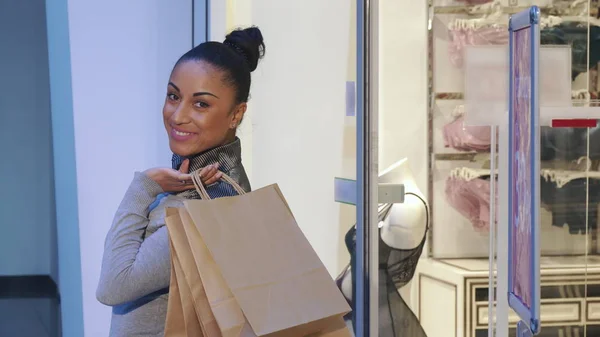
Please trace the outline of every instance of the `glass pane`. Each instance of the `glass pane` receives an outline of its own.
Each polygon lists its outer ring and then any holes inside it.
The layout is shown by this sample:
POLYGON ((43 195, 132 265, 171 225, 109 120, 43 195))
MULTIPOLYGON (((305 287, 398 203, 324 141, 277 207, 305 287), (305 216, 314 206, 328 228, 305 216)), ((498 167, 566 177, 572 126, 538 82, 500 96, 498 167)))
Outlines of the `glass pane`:
MULTIPOLYGON (((542 129, 540 148, 541 172, 541 260, 541 295, 542 335, 589 335, 588 328, 590 321, 586 318, 589 308, 586 303, 586 290, 588 282, 587 267, 592 251, 592 229, 597 228, 590 221, 596 221, 597 217, 590 207, 590 189, 595 180, 589 179, 591 164, 588 148, 588 129, 580 127, 551 127, 552 121, 547 118, 542 109, 542 118, 546 117, 546 122, 542 129), (553 317, 549 313, 554 310, 561 314, 553 317), (574 312, 568 320, 568 311, 574 312)), ((588 26, 585 22, 589 12, 588 3, 569 2, 556 5, 553 9, 542 7, 543 16, 541 34, 542 52, 547 52, 540 55, 540 105, 547 108, 564 106, 583 107, 590 105, 591 93, 595 91, 590 85, 595 70, 590 68, 591 63, 588 57, 588 26), (571 102, 568 102, 568 93, 565 89, 570 89, 571 102)), ((577 113, 577 109, 563 111, 553 118, 568 118, 577 113)))
POLYGON ((0 336, 60 336, 59 297, 56 283, 58 278, 56 228, 54 208, 54 192, 49 77, 45 4, 43 0, 26 1, 4 1, 0 3, 0 44, 3 48, 0 57, 0 148, 3 158, 0 163, 0 226, 3 232, 0 239, 0 336))
MULTIPOLYGON (((423 297, 430 294, 419 293, 419 285, 426 279, 417 277, 417 267, 422 266, 427 253, 426 240, 430 223, 430 205, 427 201, 428 187, 426 145, 428 141, 427 88, 427 53, 428 37, 423 25, 427 18, 426 12, 406 8, 406 4, 394 1, 380 1, 378 5, 378 67, 378 137, 372 137, 378 144, 379 159, 378 164, 379 201, 378 262, 378 328, 380 337, 405 336, 423 337, 436 335, 430 332, 426 334, 418 315, 423 313, 418 306, 423 297), (399 34, 399 30, 411 32, 411 37, 408 41, 404 34, 399 34), (402 186, 404 191, 394 193, 392 189, 402 186)), ((445 320, 444 316, 435 320, 445 320)))
POLYGON ((490 232, 495 233, 496 223, 490 219, 491 205, 490 190, 498 184, 491 165, 498 166, 498 157, 492 157, 492 134, 489 121, 473 124, 468 121, 474 114, 466 114, 466 98, 485 103, 479 115, 486 117, 506 111, 506 59, 508 38, 507 25, 509 16, 500 5, 477 7, 482 1, 463 1, 453 6, 435 5, 430 8, 429 82, 430 94, 428 141, 429 146, 430 168, 427 183, 432 219, 428 254, 429 258, 420 262, 418 276, 420 319, 429 337, 447 336, 449 330, 458 335, 473 336, 487 336, 489 324, 495 308, 490 303, 489 276, 490 272, 489 255, 494 256, 495 247, 490 247, 490 232), (495 13, 489 24, 480 25, 481 18, 495 13))
MULTIPOLYGON (((542 13, 540 64, 540 98, 542 107, 594 106, 593 99, 598 97, 597 64, 595 53, 596 13, 589 10, 587 1, 513 0, 496 2, 474 1, 433 1, 430 11, 430 86, 431 92, 429 142, 431 165, 428 196, 432 211, 432 223, 429 259, 419 264, 419 310, 421 320, 429 336, 443 336, 448 329, 470 336, 488 336, 488 281, 489 233, 497 227, 503 230, 496 233, 501 243, 506 221, 501 206, 494 222, 490 219, 490 171, 492 159, 490 153, 492 134, 489 127, 472 124, 464 117, 479 113, 484 116, 506 111, 506 81, 507 25, 509 16, 531 5, 539 5, 542 13), (452 312, 456 315, 448 319, 433 320, 447 312, 452 312), (435 301, 445 293, 444 307, 435 301), (479 106, 472 102, 489 104, 479 106)), ((597 203, 593 176, 598 169, 593 149, 595 128, 575 127, 550 128, 550 119, 546 118, 541 141, 541 176, 542 326, 542 336, 594 335, 595 321, 588 316, 593 312, 592 286, 597 256, 597 203)), ((509 335, 515 335, 516 316, 511 311, 508 317, 509 335)), ((506 141, 502 136, 506 130, 499 129, 499 152, 505 151, 506 141)), ((498 176, 498 197, 503 197, 505 177, 498 176)), ((505 277, 507 265, 499 263, 495 268, 501 277, 505 277)), ((498 329, 505 328, 506 317, 498 317, 498 329)), ((569 118, 573 110, 564 109, 562 117, 569 118)), ((499 245, 493 251, 505 254, 505 249, 499 245)), ((496 336, 506 336, 508 331, 498 330, 496 336)), ((500 152, 499 165, 506 165, 500 152)), ((497 300, 506 296, 499 293, 497 300)))
POLYGON ((357 260, 362 253, 357 250, 356 224, 357 204, 356 194, 357 164, 357 132, 358 92, 364 87, 358 81, 357 66, 357 1, 350 1, 347 10, 343 11, 344 31, 344 49, 339 51, 339 54, 344 55, 343 64, 345 69, 342 73, 343 81, 336 81, 336 86, 340 84, 344 97, 343 111, 336 111, 335 126, 337 140, 333 158, 336 162, 332 185, 325 185, 334 187, 333 196, 336 204, 333 209, 337 223, 335 247, 337 247, 335 264, 336 282, 349 303, 353 311, 345 316, 346 323, 355 334, 358 326, 365 322, 356 317, 357 309, 365 309, 356 301, 357 279, 362 277, 364 271, 356 268, 357 260))
MULTIPOLYGON (((251 97, 240 134, 244 150, 251 162, 245 161, 254 189, 276 182, 281 189, 299 225, 354 310, 353 289, 356 278, 351 267, 358 254, 354 240, 356 217, 356 146, 357 46, 357 1, 297 3, 275 4, 269 1, 253 1, 250 9, 244 2, 228 2, 227 29, 256 24, 264 33, 266 47, 266 57, 253 75, 251 97)), ((351 313, 345 317, 347 325, 353 327, 351 313)))

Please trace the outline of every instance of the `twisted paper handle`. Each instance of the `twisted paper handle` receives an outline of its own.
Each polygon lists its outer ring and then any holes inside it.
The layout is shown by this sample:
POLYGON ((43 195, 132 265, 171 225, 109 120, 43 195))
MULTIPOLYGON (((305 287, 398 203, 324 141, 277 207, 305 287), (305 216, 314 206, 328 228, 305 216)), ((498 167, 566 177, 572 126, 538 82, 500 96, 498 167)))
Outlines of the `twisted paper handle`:
MULTIPOLYGON (((196 189, 196 190, 203 200, 210 200, 211 198, 208 193, 205 187, 202 183, 200 173, 201 169, 191 172, 192 181, 196 189)), ((237 182, 223 172, 221 180, 231 185, 236 191, 240 195, 247 194, 240 186, 237 182)))

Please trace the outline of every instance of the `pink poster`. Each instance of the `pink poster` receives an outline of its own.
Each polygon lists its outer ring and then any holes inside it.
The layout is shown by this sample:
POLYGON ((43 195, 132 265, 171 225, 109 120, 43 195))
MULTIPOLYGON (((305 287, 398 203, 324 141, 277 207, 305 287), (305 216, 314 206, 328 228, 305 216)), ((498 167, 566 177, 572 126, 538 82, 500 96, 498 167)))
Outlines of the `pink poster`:
POLYGON ((512 287, 511 292, 520 299, 527 308, 531 308, 532 292, 531 267, 532 231, 532 169, 531 162, 534 151, 534 146, 531 142, 531 129, 534 121, 531 120, 531 97, 532 93, 531 82, 531 29, 522 29, 514 33, 513 46, 514 63, 512 73, 514 83, 512 95, 513 112, 511 116, 512 132, 511 136, 512 140, 511 158, 512 162, 512 176, 510 189, 512 204, 511 210, 512 240, 512 260, 510 265, 512 278, 512 287))

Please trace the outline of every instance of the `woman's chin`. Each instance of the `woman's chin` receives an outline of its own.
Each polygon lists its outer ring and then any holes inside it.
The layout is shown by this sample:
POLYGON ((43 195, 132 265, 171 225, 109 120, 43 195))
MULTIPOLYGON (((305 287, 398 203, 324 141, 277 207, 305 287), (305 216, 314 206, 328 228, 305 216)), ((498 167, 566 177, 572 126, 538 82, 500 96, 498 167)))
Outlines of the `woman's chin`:
POLYGON ((178 146, 178 144, 173 144, 172 140, 170 143, 170 150, 175 154, 182 157, 188 157, 192 156, 197 153, 194 149, 191 149, 187 147, 178 146))

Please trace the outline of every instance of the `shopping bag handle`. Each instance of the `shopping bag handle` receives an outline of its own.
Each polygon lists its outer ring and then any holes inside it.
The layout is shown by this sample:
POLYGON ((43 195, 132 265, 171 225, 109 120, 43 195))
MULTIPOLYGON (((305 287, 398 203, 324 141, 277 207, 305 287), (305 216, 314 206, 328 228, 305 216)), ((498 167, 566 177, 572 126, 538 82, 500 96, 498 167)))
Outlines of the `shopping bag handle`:
MULTIPOLYGON (((194 183, 196 190, 199 194, 203 200, 210 200, 211 198, 208 193, 205 187, 202 183, 200 175, 201 169, 195 171, 191 173, 192 181, 194 183)), ((234 189, 240 195, 246 194, 246 193, 235 180, 230 177, 224 173, 222 173, 221 180, 231 185, 234 189)))

